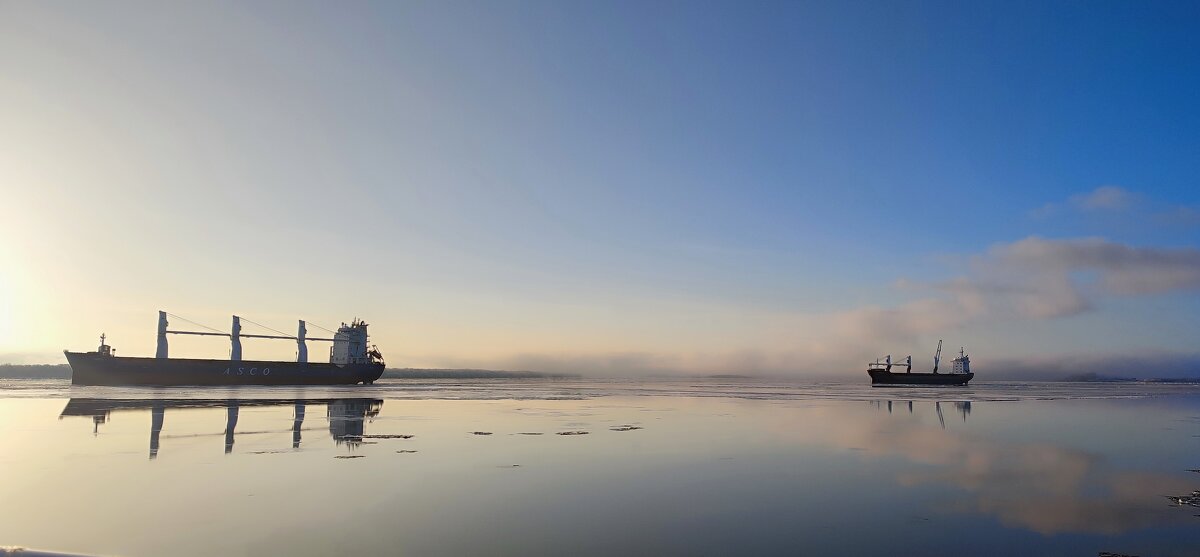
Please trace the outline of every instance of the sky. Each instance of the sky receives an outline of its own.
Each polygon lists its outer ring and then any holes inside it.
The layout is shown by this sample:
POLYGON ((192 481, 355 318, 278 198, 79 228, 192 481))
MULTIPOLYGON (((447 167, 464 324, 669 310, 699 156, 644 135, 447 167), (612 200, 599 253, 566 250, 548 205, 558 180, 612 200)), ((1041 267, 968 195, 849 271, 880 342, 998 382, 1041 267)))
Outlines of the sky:
MULTIPOLYGON (((1200 371, 1200 108, 1200 6, 1194 3, 1118 2, 203 2, 0 2, 0 363, 58 363, 63 349, 93 350, 102 331, 121 356, 153 355, 158 309, 226 330, 232 314, 288 332, 299 318, 327 327, 362 317, 391 367, 470 367, 605 374, 744 373, 830 377, 861 373, 866 360, 893 353, 929 367, 938 339, 970 352, 976 371, 1200 371)), ((172 356, 224 358, 230 348, 218 338, 172 338, 172 356)), ((244 358, 292 358, 296 347, 282 341, 246 340, 244 358)))

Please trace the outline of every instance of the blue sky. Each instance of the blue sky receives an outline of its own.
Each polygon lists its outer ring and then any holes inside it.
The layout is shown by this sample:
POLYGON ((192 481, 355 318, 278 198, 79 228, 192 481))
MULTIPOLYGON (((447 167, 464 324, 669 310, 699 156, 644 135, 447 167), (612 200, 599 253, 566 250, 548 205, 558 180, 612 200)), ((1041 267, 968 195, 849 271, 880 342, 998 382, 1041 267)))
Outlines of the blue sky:
POLYGON ((72 4, 0 6, 0 100, 9 125, 0 134, 0 187, 14 218, 5 223, 9 317, 0 354, 19 361, 50 360, 59 348, 87 346, 97 329, 107 329, 130 354, 151 351, 155 309, 171 309, 220 324, 236 311, 283 328, 298 315, 333 321, 368 315, 377 339, 395 364, 701 371, 821 372, 858 365, 863 354, 922 350, 933 339, 954 335, 992 359, 1021 354, 1080 359, 1134 351, 1195 354, 1200 144, 1200 9, 1193 3, 980 3, 410 2, 406 3, 72 4), (958 279, 979 292, 1034 290, 1057 298, 1024 300, 1061 309, 1007 315, 993 309, 950 322, 929 312, 968 313, 959 288, 946 306, 906 303, 947 299, 945 283, 958 279), (1063 269, 1052 246, 1029 257, 1003 250, 1031 236, 1076 247, 1086 238, 1139 251, 1099 263, 1084 253, 1063 269), (926 323, 904 335, 828 325, 872 308, 926 323), (1146 261, 1164 261, 1167 283, 1125 270, 1146 261), (1040 282, 1029 285, 1012 266, 1036 265, 1040 282), (1000 290, 980 264, 1011 276, 1000 290))

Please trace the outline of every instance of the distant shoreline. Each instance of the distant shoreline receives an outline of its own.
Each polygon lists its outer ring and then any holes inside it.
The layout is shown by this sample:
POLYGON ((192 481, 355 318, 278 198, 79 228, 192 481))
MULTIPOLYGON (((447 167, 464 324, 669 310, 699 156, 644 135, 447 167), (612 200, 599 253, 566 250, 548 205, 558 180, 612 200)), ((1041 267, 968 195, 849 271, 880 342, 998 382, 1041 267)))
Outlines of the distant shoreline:
POLYGON ((0 378, 9 379, 58 379, 56 378, 69 379, 71 376, 71 367, 67 364, 38 364, 34 365, 14 364, 0 364, 0 378))
POLYGON ((580 376, 576 374, 552 373, 525 371, 490 370, 478 369, 432 369, 410 368, 387 368, 381 378, 438 379, 482 379, 491 378, 514 379, 553 379, 576 378, 580 376))

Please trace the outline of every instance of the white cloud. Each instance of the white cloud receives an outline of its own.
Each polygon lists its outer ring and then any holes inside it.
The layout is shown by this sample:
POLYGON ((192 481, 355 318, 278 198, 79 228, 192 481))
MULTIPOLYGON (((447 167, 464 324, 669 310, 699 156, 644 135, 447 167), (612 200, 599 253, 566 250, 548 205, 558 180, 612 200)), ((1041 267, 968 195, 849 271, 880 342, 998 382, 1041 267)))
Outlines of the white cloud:
POLYGON ((1126 190, 1117 186, 1105 185, 1087 193, 1074 195, 1069 200, 1070 205, 1078 209, 1087 211, 1104 210, 1121 210, 1129 207, 1133 201, 1133 195, 1126 190))
POLYGON ((1200 250, 1192 248, 1172 249, 1136 247, 1095 238, 1064 240, 1050 240, 1037 237, 1030 237, 1013 243, 997 246, 990 251, 985 267, 994 267, 1048 281, 1049 289, 1042 288, 1057 298, 1080 294, 1081 282, 1076 276, 1083 272, 1094 273, 1099 292, 1103 294, 1123 295, 1152 294, 1183 290, 1200 289, 1200 250))
MULTIPOLYGON (((1049 319, 1073 316, 1091 310, 1106 297, 1147 295, 1200 289, 1200 250, 1136 247, 1096 238, 1053 240, 1033 236, 1015 242, 996 245, 983 254, 971 258, 969 273, 949 281, 925 285, 930 295, 893 307, 863 307, 834 314, 830 319, 833 337, 850 343, 863 344, 909 341, 986 319, 1049 319)), ((913 290, 918 285, 902 279, 896 283, 905 290, 913 290)))
POLYGON ((1037 219, 1045 219, 1064 212, 1116 212, 1131 209, 1138 196, 1119 186, 1107 185, 1096 188, 1089 192, 1072 195, 1064 202, 1050 202, 1029 211, 1028 216, 1037 219))

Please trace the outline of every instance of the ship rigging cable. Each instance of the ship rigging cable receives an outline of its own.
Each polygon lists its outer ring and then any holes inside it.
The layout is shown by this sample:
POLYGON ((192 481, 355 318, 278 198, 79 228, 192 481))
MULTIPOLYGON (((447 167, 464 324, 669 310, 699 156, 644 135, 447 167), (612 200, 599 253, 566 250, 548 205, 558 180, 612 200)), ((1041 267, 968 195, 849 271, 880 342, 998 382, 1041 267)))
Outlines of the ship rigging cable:
POLYGON ((309 325, 330 333, 335 335, 339 333, 330 329, 324 327, 312 322, 306 321, 306 325, 309 325))
POLYGON ((266 326, 248 319, 244 317, 239 316, 239 319, 244 322, 252 324, 271 331, 279 334, 284 336, 288 336, 294 339, 294 336, 288 335, 288 333, 266 326))
POLYGON ((163 312, 167 315, 172 317, 186 322, 209 330, 217 333, 228 334, 223 331, 214 328, 185 318, 169 312, 163 312))
MULTIPOLYGON (((175 319, 206 329, 212 333, 191 332, 170 330, 165 332, 171 334, 190 334, 227 336, 232 336, 230 333, 208 326, 172 313, 164 311, 165 314, 175 319)), ((241 322, 251 324, 276 333, 281 336, 275 337, 241 333, 240 337, 249 338, 270 338, 297 339, 297 337, 284 332, 251 320, 241 316, 237 316, 241 322)), ((348 340, 337 338, 338 332, 321 326, 317 324, 305 321, 307 325, 312 326, 332 334, 333 338, 306 337, 306 340, 317 341, 348 342, 348 340)))

